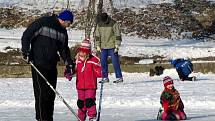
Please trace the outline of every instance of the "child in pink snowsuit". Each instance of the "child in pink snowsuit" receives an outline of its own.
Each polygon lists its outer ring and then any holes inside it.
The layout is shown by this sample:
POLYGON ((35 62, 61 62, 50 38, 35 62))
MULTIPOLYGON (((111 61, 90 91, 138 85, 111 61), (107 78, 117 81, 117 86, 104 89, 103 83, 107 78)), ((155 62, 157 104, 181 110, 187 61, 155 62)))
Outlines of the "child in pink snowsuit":
POLYGON ((171 77, 167 76, 165 78, 164 76, 163 83, 165 88, 162 93, 160 98, 160 102, 164 110, 164 112, 162 114, 162 120, 186 120, 186 115, 184 111, 184 105, 180 97, 180 96, 179 92, 175 89, 173 85, 173 81, 171 77))
POLYGON ((91 44, 89 40, 90 39, 87 39, 83 40, 79 48, 78 47, 78 52, 76 58, 76 85, 78 96, 77 105, 79 109, 78 110, 78 117, 82 120, 80 121, 85 121, 86 119, 87 114, 88 116, 90 121, 92 120, 92 121, 96 119, 97 114, 96 109, 96 102, 95 104, 96 99, 97 79, 99 77, 101 77, 101 67, 99 58, 91 54, 91 44))

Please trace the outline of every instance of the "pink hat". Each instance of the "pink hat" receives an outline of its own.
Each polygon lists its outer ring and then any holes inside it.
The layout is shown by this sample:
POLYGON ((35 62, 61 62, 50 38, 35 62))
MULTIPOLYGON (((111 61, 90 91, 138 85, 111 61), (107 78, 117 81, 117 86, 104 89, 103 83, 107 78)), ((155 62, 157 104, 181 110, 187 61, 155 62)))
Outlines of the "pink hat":
POLYGON ((173 79, 171 77, 167 76, 166 75, 163 79, 163 81, 164 87, 169 86, 167 85, 173 84, 173 79))
POLYGON ((88 54, 92 53, 91 52, 91 43, 89 39, 87 38, 85 38, 81 43, 79 49, 78 47, 78 51, 86 52, 88 54))

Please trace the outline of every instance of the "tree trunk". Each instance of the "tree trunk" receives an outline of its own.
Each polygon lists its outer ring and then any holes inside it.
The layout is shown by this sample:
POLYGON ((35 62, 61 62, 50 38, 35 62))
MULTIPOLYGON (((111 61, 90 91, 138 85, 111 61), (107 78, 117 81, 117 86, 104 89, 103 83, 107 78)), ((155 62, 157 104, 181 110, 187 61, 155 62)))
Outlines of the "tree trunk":
POLYGON ((109 0, 111 9, 111 16, 113 16, 115 12, 114 9, 113 0, 109 0))
POLYGON ((99 3, 97 8, 98 10, 97 14, 98 14, 102 13, 103 9, 102 10, 103 6, 103 0, 99 0, 99 3))
MULTIPOLYGON (((97 24, 97 22, 96 18, 97 14, 98 14, 102 13, 103 1, 104 0, 98 0, 98 4, 97 5, 97 0, 89 0, 89 4, 88 5, 86 19, 84 20, 86 20, 85 24, 86 22, 85 33, 85 38, 89 38, 90 40, 90 36, 93 31, 93 35, 94 35, 96 26, 97 24), (96 10, 97 7, 97 12, 96 10)), ((94 48, 94 41, 91 41, 91 42, 94 48)))
POLYGON ((69 9, 70 4, 70 0, 67 0, 67 5, 66 9, 69 9))
POLYGON ((87 13, 86 18, 87 16, 86 20, 88 21, 86 21, 85 36, 86 38, 90 38, 90 36, 93 26, 95 22, 94 20, 95 18, 95 0, 89 0, 88 8, 87 9, 87 13))

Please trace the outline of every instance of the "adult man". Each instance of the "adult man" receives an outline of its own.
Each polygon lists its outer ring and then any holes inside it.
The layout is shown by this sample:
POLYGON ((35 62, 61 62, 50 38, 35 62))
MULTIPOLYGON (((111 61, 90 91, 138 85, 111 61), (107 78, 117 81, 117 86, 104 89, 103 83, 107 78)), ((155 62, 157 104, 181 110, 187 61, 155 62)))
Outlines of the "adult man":
POLYGON ((102 81, 100 82, 109 82, 108 75, 108 65, 107 60, 108 56, 111 56, 112 61, 115 72, 115 73, 117 80, 112 83, 118 83, 123 82, 123 80, 120 66, 118 53, 119 47, 121 44, 122 39, 121 38, 121 32, 119 26, 116 21, 112 20, 107 14, 108 13, 100 13, 102 14, 98 15, 98 23, 96 29, 95 36, 95 40, 96 50, 99 52, 101 52, 101 56, 102 74, 102 81))
MULTIPOLYGON (((72 70, 74 64, 70 56, 70 53, 68 45, 68 37, 66 27, 69 27, 72 22, 73 24, 73 14, 70 10, 65 10, 59 14, 59 16, 55 15, 42 17, 34 21, 24 32, 21 40, 23 57, 27 62, 31 61, 37 68, 45 77, 54 88, 56 88, 57 80, 57 63, 60 59, 58 53, 60 54, 66 65, 66 74, 71 80, 72 70)), ((53 121, 54 102, 55 98, 55 94, 53 90, 47 85, 45 81, 38 73, 33 67, 32 69, 32 73, 34 93, 35 101, 36 119, 39 121, 53 121)))
POLYGON ((178 58, 180 59, 175 59, 171 60, 171 64, 175 67, 180 79, 183 81, 186 80, 191 81, 195 81, 196 79, 196 77, 194 76, 192 77, 188 77, 190 73, 191 74, 193 71, 193 65, 190 60, 185 60, 187 59, 178 58))

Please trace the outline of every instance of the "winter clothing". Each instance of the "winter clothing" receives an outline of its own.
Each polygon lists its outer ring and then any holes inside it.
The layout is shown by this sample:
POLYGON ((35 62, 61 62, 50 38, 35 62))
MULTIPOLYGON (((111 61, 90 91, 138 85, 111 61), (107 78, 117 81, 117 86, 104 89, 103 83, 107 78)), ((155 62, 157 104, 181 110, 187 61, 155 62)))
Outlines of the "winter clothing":
POLYGON ((103 78, 107 78, 108 76, 108 65, 107 60, 108 56, 111 56, 112 61, 115 72, 116 78, 122 78, 122 74, 119 61, 119 57, 117 53, 114 53, 114 49, 102 49, 101 54, 101 58, 102 72, 102 76, 103 78))
MULTIPOLYGON (((99 58, 90 54, 89 53, 91 53, 91 51, 88 53, 88 50, 87 52, 88 57, 84 60, 80 58, 78 53, 77 55, 76 64, 76 86, 78 94, 78 99, 77 104, 79 109, 78 110, 78 115, 81 120, 81 121, 85 121, 86 117, 86 112, 90 119, 91 118, 96 118, 97 113, 96 110, 96 102, 95 104, 96 96, 97 82, 97 78, 101 77, 101 67, 99 58)), ((81 44, 78 50, 84 52, 86 52, 87 47, 90 47, 90 45, 88 46, 84 46, 90 44, 84 40, 81 44)))
POLYGON ((100 82, 99 80, 99 83, 109 83, 109 78, 102 78, 100 82))
POLYGON ((81 90, 77 90, 78 94, 78 99, 77 104, 79 105, 78 108, 79 106, 78 113, 78 117, 79 117, 81 121, 85 121, 86 117, 86 113, 89 117, 90 118, 96 118, 97 113, 96 110, 96 106, 95 102, 96 98, 95 99, 96 95, 96 90, 94 89, 85 89, 87 90, 79 89, 81 90), (83 106, 80 106, 80 101, 82 103, 81 105, 83 106))
POLYGON ((120 46, 116 45, 115 44, 114 53, 118 53, 119 49, 119 47, 120 46))
POLYGON ((95 40, 96 50, 99 52, 101 52, 101 56, 102 72, 102 77, 104 78, 108 78, 108 70, 107 57, 110 56, 111 56, 113 65, 114 65, 115 75, 116 73, 116 78, 122 78, 122 75, 120 66, 118 53, 119 47, 121 44, 122 39, 121 38, 121 31, 119 26, 116 21, 112 20, 107 14, 108 13, 103 13, 97 16, 101 19, 97 25, 95 33, 95 40))
POLYGON ((59 15, 58 18, 64 21, 70 21, 72 24, 74 20, 73 21, 74 17, 74 16, 72 12, 68 10, 66 10, 62 11, 59 15))
POLYGON ((22 42, 22 49, 21 49, 23 53, 29 53, 29 56, 31 60, 34 64, 38 66, 42 66, 48 68, 56 67, 57 63, 60 59, 58 55, 58 51, 64 61, 66 65, 73 65, 73 62, 70 56, 70 53, 68 45, 68 38, 67 31, 66 29, 62 27, 57 18, 54 14, 53 16, 50 16, 42 17, 33 22, 24 32, 21 40, 22 42))
POLYGON ((168 85, 173 84, 173 79, 171 77, 167 76, 165 77, 164 77, 163 82, 165 89, 168 85))
POLYGON ((122 83, 123 82, 123 78, 118 78, 114 81, 112 82, 114 83, 122 83))
MULTIPOLYGON (((35 101, 36 119, 38 120, 42 120, 53 121, 54 102, 55 98, 55 94, 51 88, 47 85, 45 81, 38 73, 33 67, 32 70, 32 75, 33 81, 34 93, 35 101)), ((54 88, 54 89, 56 88, 57 80, 57 69, 55 68, 49 69, 37 66, 37 68, 44 76, 54 88)))
POLYGON ((77 78, 76 79, 76 83, 77 89, 97 89, 97 78, 101 77, 101 69, 100 60, 96 57, 92 55, 90 55, 88 59, 84 61, 80 60, 82 59, 77 59, 76 64, 77 62, 77 68, 76 72, 77 74, 76 73, 77 78))
POLYGON ((173 88, 174 89, 170 90, 166 88, 165 89, 161 95, 161 103, 163 107, 165 112, 167 112, 173 110, 183 110, 184 108, 184 106, 182 100, 180 99, 180 95, 177 90, 173 88))
POLYGON ((73 76, 72 67, 68 66, 66 66, 66 69, 64 71, 64 77, 66 77, 70 82, 72 79, 72 74, 73 76))
POLYGON ((155 66, 155 74, 158 75, 158 76, 163 74, 164 68, 161 66, 155 66))
POLYGON ((28 63, 30 62, 29 53, 22 53, 22 56, 24 57, 22 57, 25 62, 28 63))
POLYGON ((121 44, 121 40, 122 42, 121 35, 121 31, 119 26, 116 21, 113 20, 109 18, 109 22, 108 24, 101 22, 99 22, 96 28, 95 37, 95 43, 96 47, 98 46, 102 49, 108 49, 115 48, 115 45, 118 45, 118 48, 121 44))
POLYGON ((100 16, 100 20, 103 22, 106 22, 108 20, 108 16, 107 13, 102 13, 98 16, 100 16))
POLYGON ((78 47, 78 51, 86 52, 88 54, 92 53, 91 52, 91 44, 89 39, 84 39, 86 40, 83 40, 79 48, 78 47))
MULTIPOLYGON (((48 16, 42 17, 34 21, 24 32, 21 41, 22 46, 21 50, 23 54, 23 58, 27 56, 30 60, 38 69, 44 76, 54 88, 56 88, 57 78, 57 68, 56 70, 57 63, 60 59, 58 54, 58 52, 67 66, 74 67, 74 64, 70 56, 70 53, 68 45, 68 38, 67 31, 62 25, 59 21, 56 15, 52 15, 54 16, 48 16)), ((34 68, 32 68, 32 73, 34 93, 35 99, 36 119, 38 120, 42 120, 53 121, 54 102, 55 98, 55 94, 51 88, 47 85, 45 80, 38 74, 34 68)))
POLYGON ((171 63, 176 69, 177 73, 178 73, 179 77, 182 81, 187 80, 192 81, 193 77, 188 77, 190 73, 191 74, 193 71, 193 65, 190 60, 180 59, 174 59, 176 60, 172 60, 171 63))
POLYGON ((166 88, 167 85, 165 84, 172 83, 173 85, 173 79, 172 81, 171 77, 167 76, 168 77, 164 77, 163 81, 165 86, 165 88, 161 95, 160 100, 160 102, 164 110, 164 112, 162 114, 162 120, 184 120, 186 119, 186 115, 184 111, 184 105, 180 97, 180 94, 179 93, 174 87, 171 89, 166 88))
POLYGON ((172 111, 171 113, 163 112, 162 115, 161 119, 162 118, 161 120, 172 120, 170 121, 175 120, 186 120, 186 114, 182 111, 172 111))
POLYGON ((97 52, 101 52, 101 48, 98 46, 97 45, 96 50, 97 52))
POLYGON ((164 68, 161 66, 155 66, 155 68, 154 69, 150 68, 150 72, 149 75, 151 76, 158 75, 159 76, 163 74, 164 68))

